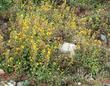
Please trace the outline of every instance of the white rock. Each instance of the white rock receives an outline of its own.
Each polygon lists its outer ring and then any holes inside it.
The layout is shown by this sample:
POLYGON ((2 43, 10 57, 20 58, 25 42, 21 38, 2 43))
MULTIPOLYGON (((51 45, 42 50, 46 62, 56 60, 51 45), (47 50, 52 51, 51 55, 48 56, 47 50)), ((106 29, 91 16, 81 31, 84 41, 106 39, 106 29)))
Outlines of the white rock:
POLYGON ((23 83, 25 82, 19 82, 18 81, 17 86, 23 86, 23 83))
POLYGON ((0 69, 0 75, 1 75, 5 74, 4 70, 0 69))
POLYGON ((90 82, 94 80, 93 75, 92 74, 88 74, 84 76, 85 80, 88 82, 90 82))
POLYGON ((6 84, 9 86, 15 86, 15 85, 9 82, 6 84))
POLYGON ((8 86, 15 86, 16 84, 16 82, 12 80, 11 79, 8 83, 8 86))
POLYGON ((76 83, 79 85, 81 85, 81 82, 76 83))
POLYGON ((74 52, 75 48, 76 50, 76 45, 71 43, 64 42, 61 46, 60 49, 61 52, 65 53, 74 52))
POLYGON ((106 42, 107 42, 107 40, 106 35, 101 34, 101 39, 106 42))

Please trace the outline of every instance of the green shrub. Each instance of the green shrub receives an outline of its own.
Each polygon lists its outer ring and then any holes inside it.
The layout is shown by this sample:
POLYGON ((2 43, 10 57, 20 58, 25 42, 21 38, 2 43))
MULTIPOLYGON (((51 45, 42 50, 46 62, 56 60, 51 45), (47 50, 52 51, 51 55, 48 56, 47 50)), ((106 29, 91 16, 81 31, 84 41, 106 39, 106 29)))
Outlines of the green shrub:
MULTIPOLYGON (((102 68, 102 63, 105 63, 105 59, 102 62, 102 57, 104 58, 108 58, 109 57, 106 52, 102 53, 102 43, 100 40, 96 40, 94 36, 90 39, 90 33, 94 30, 96 30, 96 33, 98 29, 103 26, 105 29, 109 28, 108 22, 108 18, 106 18, 100 14, 98 14, 100 10, 97 12, 92 16, 91 17, 92 13, 90 11, 91 15, 85 16, 76 16, 74 12, 76 10, 70 11, 70 6, 59 6, 59 8, 53 8, 53 5, 46 1, 49 1, 47 0, 42 0, 44 1, 36 0, 38 1, 33 0, 28 3, 25 4, 21 2, 14 4, 13 8, 16 12, 11 16, 9 20, 10 26, 9 25, 10 35, 10 39, 6 41, 3 41, 2 35, 0 38, 0 45, 1 43, 0 50, 1 57, 0 60, 0 67, 7 71, 5 72, 11 73, 15 72, 16 74, 20 75, 23 73, 31 78, 35 79, 37 84, 41 82, 45 82, 53 85, 60 86, 61 80, 66 77, 71 76, 72 80, 74 79, 78 81, 77 79, 78 75, 78 69, 82 69, 80 70, 96 76, 102 68), (73 60, 72 62, 69 54, 63 54, 58 50, 60 45, 64 42, 76 43, 77 49, 75 52, 75 56, 73 56, 73 60), (34 5, 33 2, 38 4, 44 2, 44 4, 40 5, 34 5)), ((91 0, 87 1, 88 0, 80 0, 76 2, 71 0, 70 2, 72 5, 73 1, 77 5, 82 4, 86 5, 88 2, 89 4, 91 0)), ((103 11, 103 9, 101 9, 101 14, 103 11)), ((95 3, 95 1, 94 1, 90 3, 95 3)))
POLYGON ((4 11, 8 9, 10 8, 8 7, 11 7, 13 3, 13 0, 0 0, 0 12, 4 11))
POLYGON ((101 62, 102 58, 108 58, 106 57, 107 53, 105 54, 102 55, 104 56, 101 56, 102 50, 101 48, 95 45, 95 43, 93 44, 89 43, 89 45, 84 44, 86 45, 85 46, 81 46, 81 48, 77 50, 76 49, 75 61, 79 63, 77 64, 81 64, 79 65, 85 69, 89 69, 85 72, 87 72, 93 75, 94 76, 95 75, 96 76, 103 67, 101 62))

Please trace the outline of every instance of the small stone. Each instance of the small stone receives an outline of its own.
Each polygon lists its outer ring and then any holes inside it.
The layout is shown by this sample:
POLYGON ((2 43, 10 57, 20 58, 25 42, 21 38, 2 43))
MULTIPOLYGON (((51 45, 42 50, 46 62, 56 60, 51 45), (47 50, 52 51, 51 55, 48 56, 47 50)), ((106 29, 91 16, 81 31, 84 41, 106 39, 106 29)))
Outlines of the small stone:
POLYGON ((79 85, 81 85, 81 82, 76 83, 79 85))
POLYGON ((0 75, 1 75, 5 74, 4 70, 0 69, 0 75))
POLYGON ((11 79, 8 83, 9 86, 15 86, 16 84, 16 82, 12 80, 11 79))
POLYGON ((86 75, 85 78, 88 82, 90 82, 94 80, 95 79, 91 76, 93 75, 86 75))
POLYGON ((9 86, 15 86, 15 85, 9 82, 6 84, 9 86))
POLYGON ((18 81, 17 86, 23 86, 23 82, 24 84, 23 80, 22 82, 19 82, 18 81))
POLYGON ((101 40, 105 41, 106 43, 107 41, 106 35, 101 34, 101 40))

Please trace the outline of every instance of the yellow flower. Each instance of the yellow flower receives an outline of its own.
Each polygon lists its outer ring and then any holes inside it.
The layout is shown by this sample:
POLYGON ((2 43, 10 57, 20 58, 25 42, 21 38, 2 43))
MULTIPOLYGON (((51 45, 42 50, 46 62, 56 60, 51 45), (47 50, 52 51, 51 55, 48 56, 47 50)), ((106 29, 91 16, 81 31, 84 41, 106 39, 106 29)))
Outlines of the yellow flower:
POLYGON ((32 47, 32 49, 36 52, 38 49, 35 42, 34 44, 33 42, 32 47))
POLYGON ((16 48, 16 51, 20 50, 18 49, 20 48, 16 48))
POLYGON ((51 53, 51 49, 48 48, 47 51, 46 59, 49 60, 51 53))
POLYGON ((41 7, 44 11, 48 11, 51 7, 52 6, 47 3, 44 3, 46 4, 41 6, 41 7))
POLYGON ((77 27, 76 22, 70 22, 69 26, 73 29, 76 29, 77 27))
POLYGON ((81 35, 87 35, 87 31, 86 30, 82 30, 78 33, 81 35))
POLYGON ((94 40, 94 44, 97 45, 101 45, 101 41, 99 40, 94 40))
POLYGON ((46 35, 48 36, 52 34, 51 32, 47 32, 46 35))
POLYGON ((9 59, 10 62, 14 60, 13 59, 15 58, 11 57, 9 59))
POLYGON ((3 38, 0 33, 0 42, 3 41, 3 38))
POLYGON ((77 49, 80 49, 80 45, 77 45, 77 49))
POLYGON ((85 17, 80 19, 80 23, 85 24, 87 20, 87 18, 85 17))
POLYGON ((44 55, 46 51, 45 50, 44 48, 42 51, 42 52, 44 55))
POLYGON ((29 36, 31 37, 32 40, 33 38, 33 36, 29 36))
POLYGON ((24 49, 24 45, 21 45, 21 49, 24 49))

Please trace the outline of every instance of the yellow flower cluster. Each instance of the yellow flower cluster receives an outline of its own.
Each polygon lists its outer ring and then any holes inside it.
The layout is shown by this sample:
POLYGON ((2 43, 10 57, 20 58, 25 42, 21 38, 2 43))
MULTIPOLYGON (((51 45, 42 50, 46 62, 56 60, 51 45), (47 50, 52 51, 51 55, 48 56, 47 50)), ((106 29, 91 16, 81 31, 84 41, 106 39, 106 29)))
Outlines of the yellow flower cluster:
POLYGON ((47 12, 48 11, 53 7, 47 3, 44 4, 46 5, 42 5, 40 9, 42 9, 42 10, 47 12))
MULTIPOLYGON (((42 56, 43 56, 43 60, 37 63, 41 64, 42 61, 44 61, 48 62, 51 56, 52 50, 54 49, 53 44, 51 47, 48 42, 51 37, 53 34, 55 27, 54 27, 52 22, 48 23, 48 19, 47 21, 43 16, 41 16, 38 14, 33 12, 33 11, 35 8, 31 7, 31 11, 30 9, 26 14, 25 16, 24 13, 21 13, 19 12, 18 11, 16 20, 17 26, 14 27, 16 28, 12 30, 10 34, 10 40, 8 41, 8 45, 9 45, 14 48, 13 49, 12 53, 10 53, 13 58, 15 57, 22 56, 23 53, 26 47, 30 48, 29 49, 30 57, 29 57, 31 62, 36 60, 36 59, 40 57, 42 60, 42 56), (39 52, 41 52, 41 58, 40 56, 38 57, 39 52)), ((40 7, 40 8, 36 8, 36 10, 38 9, 39 12, 43 11, 47 11, 52 7, 48 5, 50 4, 46 4, 40 7)), ((6 57, 10 56, 8 52, 8 51, 4 53, 8 53, 4 55, 8 56, 6 57)))
MULTIPOLYGON (((34 7, 31 2, 30 3, 26 5, 27 9, 25 13, 25 9, 20 12, 17 12, 16 15, 16 23, 14 27, 13 24, 11 28, 13 28, 10 33, 10 38, 7 43, 10 47, 11 45, 12 50, 10 51, 7 50, 5 53, 6 57, 21 57, 26 49, 29 49, 29 57, 31 62, 37 62, 37 65, 42 64, 44 61, 48 63, 50 60, 50 58, 54 56, 52 56, 54 49, 58 48, 59 41, 57 41, 54 39, 51 43, 50 39, 54 38, 56 38, 54 36, 56 29, 65 29, 65 27, 68 31, 68 32, 72 34, 71 37, 66 36, 71 39, 68 41, 72 41, 75 37, 76 39, 76 40, 80 41, 83 46, 97 45, 101 45, 101 42, 97 40, 92 39, 90 40, 89 38, 91 31, 92 30, 88 29, 84 26, 87 22, 87 18, 86 17, 82 18, 77 17, 73 12, 70 12, 69 7, 65 7, 65 10, 63 10, 55 8, 53 9, 51 5, 49 3, 45 3, 45 4, 38 7, 34 7), (40 58, 41 60, 39 61, 38 59, 40 58), (71 32, 72 30, 73 32, 73 33, 71 32)), ((81 44, 77 45, 77 49, 80 49, 80 45, 81 44)), ((1 42, 2 38, 0 35, 0 40, 1 42)), ((65 32, 68 36, 69 34, 65 32)), ((25 7, 24 4, 23 7, 25 7)), ((66 38, 65 35, 64 37, 66 38)), ((60 36, 59 38, 61 38, 60 36)))

